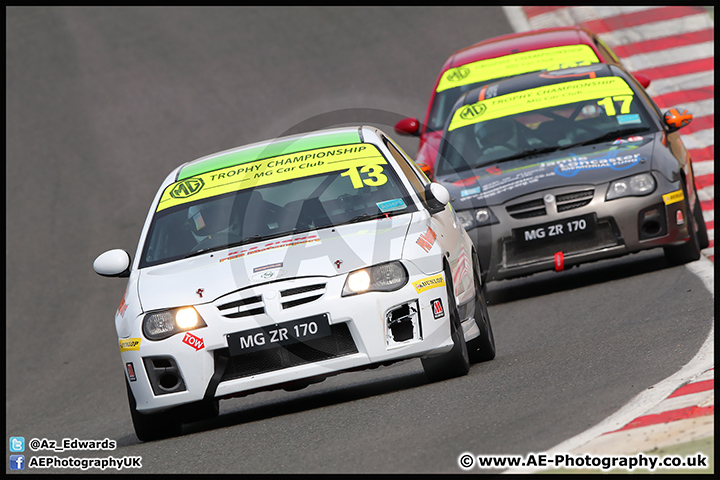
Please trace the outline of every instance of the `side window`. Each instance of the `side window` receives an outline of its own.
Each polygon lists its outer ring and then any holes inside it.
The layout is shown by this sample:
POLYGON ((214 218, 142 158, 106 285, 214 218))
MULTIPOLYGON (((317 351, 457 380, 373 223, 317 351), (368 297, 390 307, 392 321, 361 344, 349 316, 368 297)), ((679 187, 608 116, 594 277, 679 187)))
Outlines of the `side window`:
POLYGON ((413 187, 415 191, 424 203, 426 203, 425 190, 425 185, 430 182, 425 175, 404 156, 393 142, 386 137, 382 137, 384 143, 402 170, 404 174, 413 187))

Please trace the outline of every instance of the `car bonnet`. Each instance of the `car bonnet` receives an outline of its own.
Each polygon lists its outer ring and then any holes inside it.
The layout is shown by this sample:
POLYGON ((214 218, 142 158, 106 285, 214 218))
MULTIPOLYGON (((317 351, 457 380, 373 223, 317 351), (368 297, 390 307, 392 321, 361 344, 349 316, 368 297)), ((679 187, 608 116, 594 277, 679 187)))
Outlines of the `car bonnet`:
POLYGON ((140 270, 138 286, 142 307, 145 311, 211 302, 220 297, 231 292, 269 282, 288 280, 300 277, 320 276, 331 277, 371 265, 400 258, 413 213, 395 216, 281 237, 236 247, 140 270))

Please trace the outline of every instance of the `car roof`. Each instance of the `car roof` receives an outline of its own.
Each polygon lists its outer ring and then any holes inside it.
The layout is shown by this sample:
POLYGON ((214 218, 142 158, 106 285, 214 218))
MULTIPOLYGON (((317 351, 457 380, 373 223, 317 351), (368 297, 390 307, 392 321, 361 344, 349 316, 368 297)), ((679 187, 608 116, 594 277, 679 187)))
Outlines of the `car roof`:
POLYGON ((373 135, 367 135, 371 130, 362 126, 350 126, 316 131, 271 139, 215 153, 184 164, 178 167, 176 181, 230 166, 280 155, 296 153, 306 150, 366 142, 373 135))
POLYGON ((565 27, 549 28, 522 33, 505 35, 482 41, 454 52, 448 59, 443 70, 490 58, 494 58, 516 53, 547 48, 555 46, 586 44, 595 48, 591 33, 583 27, 565 27))
POLYGON ((616 76, 624 78, 629 84, 633 83, 629 80, 631 76, 621 67, 615 65, 598 63, 590 65, 546 72, 534 72, 507 78, 482 87, 476 88, 467 92, 460 97, 453 108, 453 112, 462 106, 478 102, 481 93, 485 99, 484 92, 489 90, 493 92, 492 96, 499 96, 543 86, 569 82, 588 78, 616 76))

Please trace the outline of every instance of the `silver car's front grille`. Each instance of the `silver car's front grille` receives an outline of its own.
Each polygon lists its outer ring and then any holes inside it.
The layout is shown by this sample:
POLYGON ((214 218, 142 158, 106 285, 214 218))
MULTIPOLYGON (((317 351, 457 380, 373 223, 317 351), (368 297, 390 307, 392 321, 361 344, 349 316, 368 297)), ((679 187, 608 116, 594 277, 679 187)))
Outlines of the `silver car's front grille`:
POLYGON ((506 209, 509 215, 514 218, 519 219, 530 218, 545 215, 546 211, 545 205, 542 199, 533 200, 513 205, 507 206, 506 209))
MULTIPOLYGON (((594 188, 561 194, 558 194, 555 198, 557 212, 562 212, 582 207, 590 203, 594 194, 594 188)), ((546 215, 547 211, 545 203, 542 198, 539 198, 507 206, 506 210, 510 216, 516 219, 523 219, 536 217, 546 215)))
POLYGON ((557 195, 556 198, 557 211, 560 212, 566 211, 581 207, 589 204, 593 197, 594 193, 593 188, 588 190, 580 191, 557 195))

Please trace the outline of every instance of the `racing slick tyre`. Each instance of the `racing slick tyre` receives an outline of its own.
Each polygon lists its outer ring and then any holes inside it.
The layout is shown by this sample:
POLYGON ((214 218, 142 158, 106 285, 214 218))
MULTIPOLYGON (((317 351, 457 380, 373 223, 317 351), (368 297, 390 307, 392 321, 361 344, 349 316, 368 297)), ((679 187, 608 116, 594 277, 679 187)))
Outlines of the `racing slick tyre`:
POLYGON ((461 323, 455 299, 451 272, 447 267, 445 271, 447 295, 448 299, 448 311, 450 319, 451 334, 454 344, 451 350, 443 355, 421 359, 424 370, 427 377, 431 382, 434 382, 465 375, 469 372, 470 363, 467 345, 464 339, 461 323))
POLYGON ((701 204, 697 194, 697 190, 694 186, 695 190, 695 199, 696 197, 695 205, 693 211, 695 219, 695 222, 698 228, 697 233, 697 237, 700 250, 705 249, 709 247, 709 238, 707 228, 703 216, 701 204))
POLYGON ((141 441, 150 441, 181 435, 182 423, 173 410, 154 414, 142 414, 136 411, 136 402, 126 378, 126 385, 132 420, 136 435, 141 441))
POLYGON ((480 268, 477 256, 473 251, 474 280, 475 288, 477 295, 475 302, 474 318, 481 335, 467 342, 469 356, 471 363, 475 363, 492 360, 496 355, 496 351, 494 337, 486 303, 484 285, 482 288, 479 277, 480 268))
POLYGON ((698 260, 701 256, 698 235, 696 232, 696 224, 695 220, 696 216, 690 206, 684 181, 682 189, 685 198, 684 202, 686 207, 685 211, 689 213, 686 216, 687 226, 689 238, 683 245, 675 246, 669 246, 663 247, 665 256, 669 264, 674 265, 679 265, 698 260))

